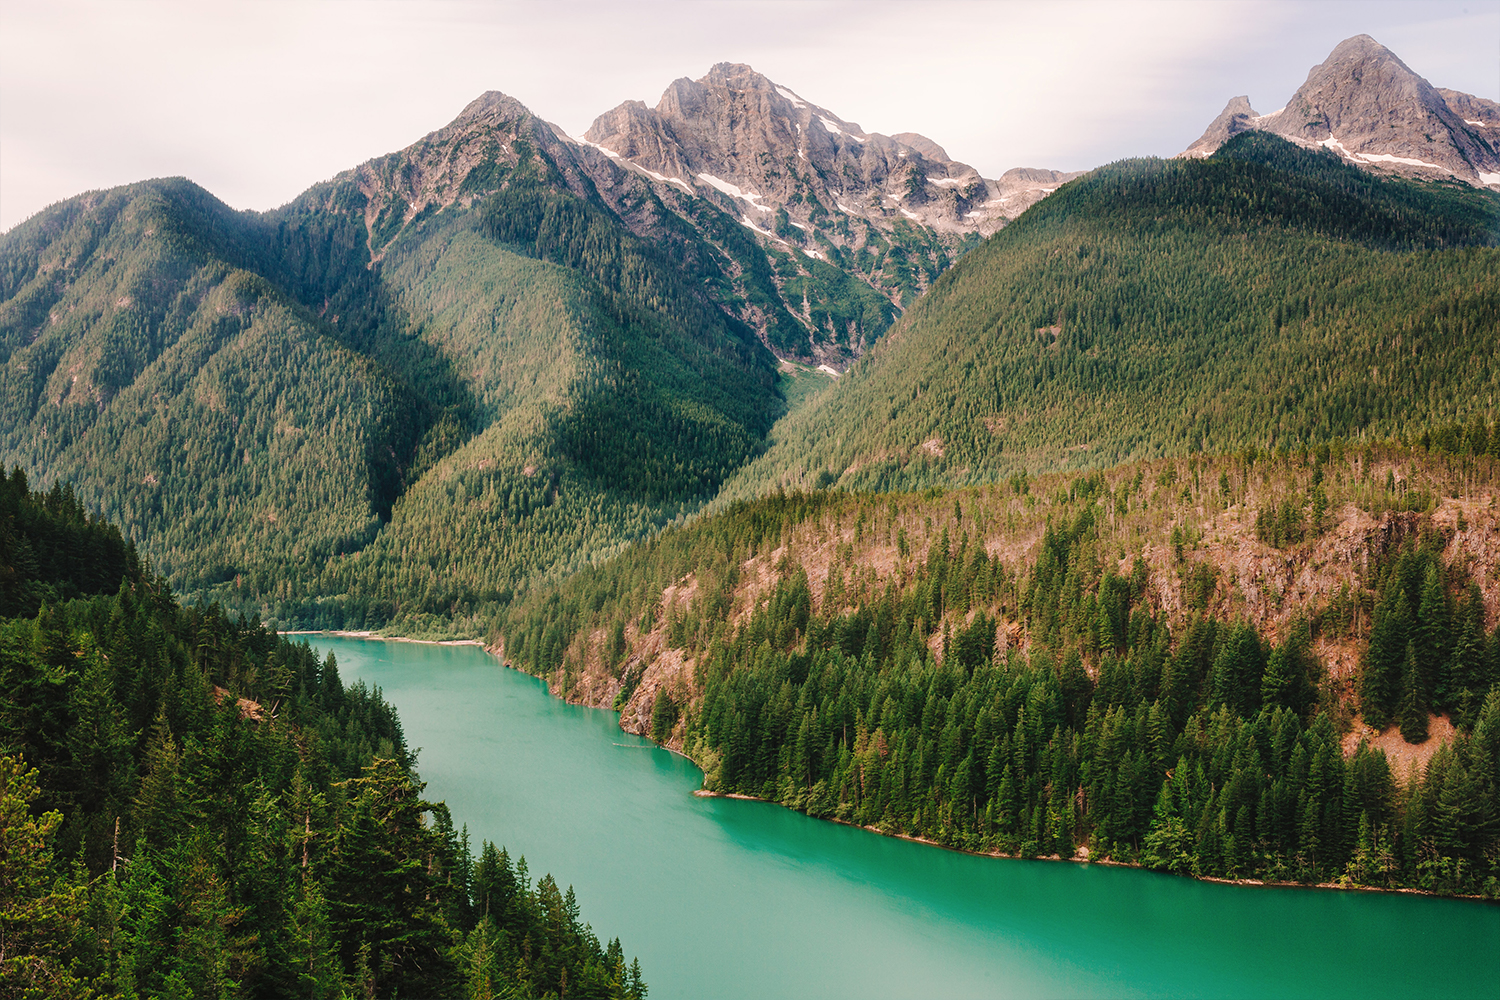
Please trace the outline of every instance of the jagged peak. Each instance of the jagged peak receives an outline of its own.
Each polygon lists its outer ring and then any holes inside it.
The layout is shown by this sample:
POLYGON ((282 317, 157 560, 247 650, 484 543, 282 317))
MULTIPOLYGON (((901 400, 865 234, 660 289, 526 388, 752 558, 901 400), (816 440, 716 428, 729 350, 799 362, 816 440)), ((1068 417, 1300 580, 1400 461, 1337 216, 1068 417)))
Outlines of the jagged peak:
POLYGON ((1178 156, 1203 157, 1210 155, 1220 146, 1238 133, 1254 127, 1254 122, 1260 118, 1250 103, 1247 95, 1240 95, 1230 99, 1223 110, 1208 127, 1200 138, 1178 156))
POLYGON ((1250 102, 1248 95, 1239 95, 1230 99, 1221 113, 1221 117, 1243 114, 1253 117, 1258 115, 1250 102))
POLYGON ((697 82, 702 84, 715 83, 746 89, 774 90, 777 84, 747 64, 727 62, 721 62, 713 65, 707 74, 697 82))
POLYGON ((1402 61, 1396 54, 1369 36, 1361 34, 1345 40, 1335 47, 1326 60, 1312 68, 1299 94, 1326 87, 1333 81, 1346 76, 1358 66, 1359 71, 1352 79, 1356 85, 1365 84, 1365 78, 1373 69, 1377 76, 1398 83, 1404 87, 1430 91, 1431 85, 1402 61))

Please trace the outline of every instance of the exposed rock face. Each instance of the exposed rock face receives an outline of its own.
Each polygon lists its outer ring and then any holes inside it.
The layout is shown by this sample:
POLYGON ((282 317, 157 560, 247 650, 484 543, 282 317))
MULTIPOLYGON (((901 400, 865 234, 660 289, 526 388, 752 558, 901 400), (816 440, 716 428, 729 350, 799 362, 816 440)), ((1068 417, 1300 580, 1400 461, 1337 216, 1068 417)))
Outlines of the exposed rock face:
POLYGON ((768 231, 779 209, 804 231, 834 214, 865 219, 885 229, 904 218, 940 233, 991 233, 1071 175, 1023 170, 1004 183, 983 179, 973 167, 950 159, 940 145, 914 132, 892 136, 870 133, 741 64, 720 63, 700 80, 679 79, 669 86, 654 110, 633 100, 599 117, 582 139, 609 155, 631 163, 662 183, 733 202, 748 223, 768 231))
POLYGON ((1500 108, 1490 102, 1452 91, 1439 91, 1371 37, 1360 34, 1337 45, 1326 61, 1311 70, 1307 80, 1282 110, 1256 117, 1245 98, 1235 98, 1201 138, 1181 155, 1208 156, 1237 132, 1252 128, 1272 132, 1303 146, 1328 148, 1350 162, 1366 169, 1428 179, 1453 177, 1475 185, 1500 186, 1500 108))

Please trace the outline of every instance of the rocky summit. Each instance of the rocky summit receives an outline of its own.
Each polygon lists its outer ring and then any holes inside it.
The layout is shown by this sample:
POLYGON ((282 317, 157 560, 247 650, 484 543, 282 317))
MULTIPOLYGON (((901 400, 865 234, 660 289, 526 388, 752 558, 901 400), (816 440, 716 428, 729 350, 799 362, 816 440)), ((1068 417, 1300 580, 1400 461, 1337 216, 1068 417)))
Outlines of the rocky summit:
POLYGON ((951 159, 940 145, 919 133, 872 134, 742 64, 719 63, 700 80, 677 79, 667 89, 654 109, 638 101, 628 101, 598 118, 582 139, 606 155, 635 167, 660 184, 675 185, 688 192, 715 191, 734 199, 747 224, 772 235, 776 214, 785 210, 791 225, 806 231, 834 212, 886 227, 904 218, 942 233, 991 233, 1076 174, 1019 168, 995 180, 984 179, 974 167, 951 159))
POLYGON ((1272 132, 1305 147, 1330 149, 1347 161, 1365 169, 1424 179, 1455 178, 1476 186, 1500 186, 1500 105, 1460 92, 1435 88, 1388 49, 1365 34, 1342 41, 1324 62, 1311 70, 1307 79, 1284 107, 1265 115, 1257 114, 1246 97, 1234 97, 1199 139, 1180 155, 1206 157, 1235 135, 1251 129, 1272 132))
POLYGON ((671 84, 655 108, 630 100, 599 117, 583 137, 572 137, 501 92, 482 93, 449 124, 402 150, 367 162, 321 186, 331 211, 359 204, 372 264, 413 224, 450 206, 466 207, 501 187, 533 153, 546 163, 547 182, 586 200, 599 200, 636 236, 649 241, 691 273, 706 275, 708 295, 780 357, 828 365, 837 372, 865 350, 957 257, 1077 174, 1020 167, 988 180, 923 134, 872 134, 742 64, 721 63, 698 81, 682 78, 671 84))

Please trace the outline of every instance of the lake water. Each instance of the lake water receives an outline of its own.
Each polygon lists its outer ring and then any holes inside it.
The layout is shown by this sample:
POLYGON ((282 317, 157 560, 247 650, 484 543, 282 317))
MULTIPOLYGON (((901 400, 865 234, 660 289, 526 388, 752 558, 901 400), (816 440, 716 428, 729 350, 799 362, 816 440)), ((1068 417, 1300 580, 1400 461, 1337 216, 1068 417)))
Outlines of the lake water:
POLYGON ((820 821, 769 804, 693 796, 702 774, 688 761, 617 729, 615 713, 569 706, 550 696, 540 681, 505 667, 475 646, 450 647, 313 636, 317 648, 336 653, 343 678, 377 684, 397 707, 431 800, 447 800, 457 825, 466 823, 475 847, 485 838, 527 858, 533 878, 549 871, 575 888, 583 914, 603 939, 615 936, 641 961, 653 1000, 723 997, 955 998, 1025 996, 1401 997, 1500 996, 1500 905, 1389 894, 1227 886, 1130 869, 973 857, 820 821))

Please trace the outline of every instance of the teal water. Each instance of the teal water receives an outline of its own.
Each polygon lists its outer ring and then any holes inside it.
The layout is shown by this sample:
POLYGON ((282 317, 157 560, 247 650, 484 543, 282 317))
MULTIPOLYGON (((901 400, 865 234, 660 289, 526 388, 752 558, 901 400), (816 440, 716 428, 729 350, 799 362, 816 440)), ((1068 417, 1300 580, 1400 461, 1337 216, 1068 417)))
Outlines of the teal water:
POLYGON ((583 913, 603 938, 616 936, 641 961, 654 1000, 702 998, 1110 996, 1313 997, 1500 996, 1500 905, 1402 895, 1227 886, 1120 868, 973 857, 820 821, 765 803, 694 797, 702 775, 690 762, 618 730, 614 713, 569 706, 550 696, 540 681, 503 666, 476 647, 447 647, 317 636, 314 645, 336 654, 343 679, 375 683, 397 707, 431 799, 446 801, 475 844, 485 838, 526 856, 534 878, 548 871, 575 887, 583 913))

